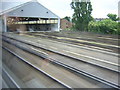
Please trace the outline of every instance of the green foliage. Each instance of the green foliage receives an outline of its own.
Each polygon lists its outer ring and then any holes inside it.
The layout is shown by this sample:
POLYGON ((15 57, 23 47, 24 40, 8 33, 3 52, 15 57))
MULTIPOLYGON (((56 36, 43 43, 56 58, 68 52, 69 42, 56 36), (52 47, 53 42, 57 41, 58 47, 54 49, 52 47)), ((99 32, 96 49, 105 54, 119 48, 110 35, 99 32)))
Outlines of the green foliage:
POLYGON ((117 32, 120 36, 120 22, 118 22, 118 25, 117 32))
POLYGON ((77 1, 79 2, 73 2, 71 3, 71 7, 74 11, 74 13, 72 19, 73 24, 74 22, 74 27, 75 29, 83 31, 84 30, 88 30, 88 25, 89 23, 92 19, 91 12, 92 14, 92 7, 91 2, 83 2, 77 1))
POLYGON ((119 17, 118 19, 116 14, 110 14, 110 13, 107 15, 109 18, 110 19, 114 21, 115 21, 119 20, 119 17))
POLYGON ((71 18, 67 16, 63 18, 69 21, 71 21, 71 18))
POLYGON ((89 29, 89 31, 101 33, 108 34, 120 34, 120 23, 118 24, 117 22, 113 21, 110 19, 106 19, 101 21, 96 22, 92 21, 90 22, 88 27, 89 29))

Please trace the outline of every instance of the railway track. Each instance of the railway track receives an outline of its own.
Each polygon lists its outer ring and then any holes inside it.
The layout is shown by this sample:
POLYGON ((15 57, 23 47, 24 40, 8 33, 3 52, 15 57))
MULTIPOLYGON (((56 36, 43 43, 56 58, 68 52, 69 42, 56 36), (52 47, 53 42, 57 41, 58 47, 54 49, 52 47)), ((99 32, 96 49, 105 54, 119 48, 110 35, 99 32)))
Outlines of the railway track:
MULTIPOLYGON (((71 36, 71 33, 69 33, 66 35, 56 32, 48 32, 44 31, 46 32, 42 31, 38 31, 28 32, 30 31, 26 32, 26 33, 30 34, 34 33, 37 34, 35 33, 40 34, 38 33, 42 34, 55 36, 62 37, 68 37, 73 38, 86 40, 95 41, 94 38, 98 39, 107 40, 112 40, 112 43, 114 41, 118 41, 119 39, 119 37, 117 35, 115 36, 108 35, 110 36, 96 34, 92 35, 90 34, 86 34, 86 35, 83 33, 84 36, 83 37, 81 32, 81 35, 75 37, 71 36), (68 34, 69 34, 69 35, 68 36, 68 34), (88 37, 88 35, 89 35, 89 36, 88 37), (87 37, 84 37, 85 36, 87 37)), ((73 31, 72 35, 74 33, 76 35, 73 31)), ((78 34, 78 33, 77 32, 77 34, 78 34)))
MULTIPOLYGON (((65 84, 59 80, 49 74, 45 72, 41 69, 36 66, 20 56, 8 49, 4 47, 3 48, 3 53, 4 51, 8 53, 10 53, 6 55, 14 56, 14 59, 16 56, 17 60, 12 60, 8 61, 11 63, 13 62, 17 64, 17 65, 12 64, 8 65, 7 60, 8 59, 3 58, 4 61, 3 61, 6 65, 7 66, 11 69, 12 69, 12 70, 16 75, 21 74, 18 76, 22 78, 22 79, 26 78, 24 81, 25 85, 30 86, 28 82, 29 81, 31 80, 34 79, 33 82, 31 82, 33 85, 33 86, 31 86, 31 88, 36 88, 36 85, 35 87, 34 84, 33 83, 38 84, 38 87, 37 88, 43 88, 41 87, 46 88, 67 88, 71 89, 71 87, 65 84), (41 83, 37 83, 40 82, 42 82, 36 79, 43 78, 45 78, 43 80, 47 81, 47 82, 42 81, 43 82, 44 82, 44 84, 49 82, 49 83, 48 85, 44 86, 43 87, 41 83), (27 77, 27 74, 29 73, 29 74, 33 73, 36 75, 32 76, 32 75, 30 76, 28 75, 30 77, 27 77), (14 71, 16 70, 22 70, 22 74, 21 71, 14 71), (11 68, 11 67, 15 67, 15 70, 11 68), (53 84, 54 85, 49 86, 49 84, 53 84), (29 80, 25 80, 28 78, 29 79, 31 79, 29 80), (38 78, 34 78, 36 77, 40 77, 38 78), (25 70, 28 69, 30 70, 25 70), (25 73, 26 75, 24 75, 25 73), (26 72, 23 72, 24 71, 26 72)), ((24 88, 22 87, 16 87, 19 88, 24 88)), ((26 87, 29 88, 30 88, 30 87, 26 87)))
MULTIPOLYGON (((106 52, 104 53, 110 53, 110 52, 115 55, 119 55, 115 53, 118 53, 118 49, 119 49, 118 45, 110 45, 112 44, 103 43, 98 42, 93 40, 94 41, 90 41, 93 39, 89 39, 75 38, 61 37, 60 36, 52 35, 52 36, 48 34, 40 34, 30 33, 26 33, 29 35, 38 36, 36 37, 41 37, 46 38, 44 37, 49 38, 50 38, 57 41, 68 43, 75 45, 82 46, 95 49, 98 51, 101 51, 102 53, 106 52)), ((115 39, 114 41, 116 41, 116 44, 119 43, 117 41, 120 41, 115 39)), ((102 38, 101 36, 100 38, 102 38)), ((108 39, 110 39, 109 37, 108 39)), ((107 40, 106 38, 105 40, 107 40)), ((112 41, 110 42, 112 43, 112 41)))
MULTIPOLYGON (((119 64, 117 63, 110 62, 103 59, 102 61, 102 59, 94 58, 83 55, 80 54, 76 56, 75 55, 78 53, 68 52, 67 51, 63 52, 59 51, 56 51, 56 47, 55 50, 51 50, 54 49, 54 47, 51 47, 52 49, 44 47, 42 44, 37 43, 27 40, 21 40, 15 39, 12 37, 8 37, 14 40, 16 40, 23 43, 34 46, 35 47, 40 48, 44 50, 59 54, 60 55, 64 56, 77 60, 92 64, 100 67, 108 69, 113 71, 120 72, 118 70, 119 64), (85 58, 79 57, 77 56, 81 55, 80 56, 86 57, 85 58), (67 54, 65 53, 65 52, 67 52, 67 54), (70 56, 73 55, 74 55, 74 56, 70 56), (84 60, 87 59, 89 60, 84 60)), ((6 35, 5 37, 7 37, 6 35)), ((118 59, 117 57, 116 59, 118 59)))
MULTIPOLYGON (((7 42, 13 45, 14 45, 19 48, 33 54, 46 59, 50 61, 51 62, 66 68, 75 72, 86 76, 90 78, 105 84, 112 87, 116 88, 120 87, 118 85, 110 81, 108 81, 102 78, 102 79, 99 77, 94 76, 96 75, 91 75, 91 74, 87 72, 87 74, 84 70, 82 71, 79 69, 74 67, 76 66, 70 66, 68 62, 68 66, 65 62, 63 63, 64 62, 60 62, 56 60, 49 58, 47 57, 49 56, 45 56, 47 55, 43 52, 37 52, 37 53, 32 51, 34 51, 34 50, 30 50, 30 48, 28 49, 24 49, 26 48, 19 46, 16 42, 16 46, 15 43, 11 43, 9 39, 8 42, 6 39, 7 42)), ((36 48, 37 51, 38 49, 39 48, 33 47, 33 44, 32 47, 35 49, 36 48)), ((27 47, 31 47, 29 43, 27 47)), ((113 74, 113 71, 109 71, 112 72, 113 74)), ((23 43, 22 41, 21 45, 23 43)), ((88 65, 87 63, 86 65, 88 65)), ((114 73, 116 73, 115 71, 114 73)))
MULTIPOLYGON (((63 75, 65 72, 65 70, 63 74, 63 72, 62 71, 61 75, 59 75, 57 78, 57 76, 54 75, 56 74, 47 74, 51 72, 44 71, 42 70, 43 68, 42 69, 38 66, 33 63, 32 63, 29 61, 23 58, 10 50, 4 47, 3 46, 4 49, 13 55, 21 60, 23 60, 21 61, 25 63, 26 64, 27 64, 33 68, 34 68, 43 73, 54 80, 55 81, 56 81, 60 84, 69 89, 76 88, 90 88, 89 86, 91 86, 91 88, 99 88, 101 87, 101 88, 105 87, 106 89, 106 87, 111 88, 109 86, 103 85, 99 82, 92 80, 86 79, 85 81, 85 79, 82 75, 81 78, 79 74, 79 77, 75 75, 72 75, 75 77, 71 77, 71 78, 75 79, 73 80, 69 78, 70 79, 66 79, 70 76, 71 76, 72 72, 71 74, 70 72, 68 77, 68 75, 67 74, 65 78, 65 75, 63 79, 61 79, 59 78, 58 80, 58 77, 60 77, 64 76, 63 75), (69 86, 62 82, 65 82, 70 85, 72 86, 69 86), (81 82, 82 79, 83 82, 81 82), (87 81, 89 82, 85 82, 86 81, 87 81), (84 84, 86 83, 87 85, 84 84), (76 77, 78 78, 75 78, 76 77), (77 86, 79 87, 76 87, 77 86)), ((22 63, 18 63, 21 65, 22 63)), ((11 66, 14 67, 16 66, 11 66)), ((56 85, 55 87, 57 87, 56 85)), ((32 72, 33 74, 33 71, 32 72)))
POLYGON ((4 68, 2 71, 3 76, 2 74, 3 77, 2 77, 4 81, 5 84, 7 81, 6 87, 8 88, 12 87, 13 88, 21 88, 19 86, 14 80, 7 72, 4 68))

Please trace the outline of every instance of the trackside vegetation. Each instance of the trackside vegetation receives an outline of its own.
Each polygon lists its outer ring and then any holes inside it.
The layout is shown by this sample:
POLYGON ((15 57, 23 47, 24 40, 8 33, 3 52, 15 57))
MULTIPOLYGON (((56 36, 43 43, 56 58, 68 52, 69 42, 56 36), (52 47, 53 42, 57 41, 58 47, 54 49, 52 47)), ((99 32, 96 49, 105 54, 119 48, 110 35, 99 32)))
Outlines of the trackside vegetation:
POLYGON ((89 1, 79 0, 73 0, 70 5, 71 5, 71 7, 74 11, 74 13, 72 17, 72 22, 74 23, 73 28, 74 26, 74 29, 82 31, 87 31, 88 29, 88 25, 91 20, 93 20, 92 15, 91 17, 92 11, 92 6, 90 0, 89 1))
MULTIPOLYGON (((91 0, 86 1, 82 0, 72 0, 72 1, 70 5, 71 7, 74 11, 73 15, 71 20, 72 20, 73 25, 72 29, 75 30, 82 31, 93 32, 107 34, 119 34, 120 36, 120 18, 118 18, 116 14, 112 14, 112 13, 107 14, 108 18, 109 19, 105 19, 101 21, 95 21, 92 16, 91 13, 92 15, 93 8, 92 10, 92 5, 90 1, 91 0)), ((68 19, 67 16, 66 19, 68 19)), ((70 21, 69 19, 68 21, 70 21)))
POLYGON ((98 21, 91 21, 88 26, 88 31, 93 32, 95 32, 107 34, 120 34, 120 23, 117 22, 110 19, 104 19, 106 20, 98 21))

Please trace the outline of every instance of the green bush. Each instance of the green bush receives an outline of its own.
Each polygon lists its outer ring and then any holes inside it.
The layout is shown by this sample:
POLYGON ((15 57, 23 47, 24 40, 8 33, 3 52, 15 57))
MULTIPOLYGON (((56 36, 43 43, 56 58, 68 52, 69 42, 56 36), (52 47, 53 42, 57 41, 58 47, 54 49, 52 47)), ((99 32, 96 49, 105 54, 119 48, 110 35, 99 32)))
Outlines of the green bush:
POLYGON ((120 36, 120 22, 118 22, 118 27, 117 32, 120 36))
POLYGON ((120 23, 118 24, 117 22, 113 21, 110 19, 106 19, 101 21, 96 22, 98 21, 94 22, 96 21, 91 21, 88 26, 88 30, 94 32, 102 33, 107 34, 120 34, 120 29, 119 31, 120 23))

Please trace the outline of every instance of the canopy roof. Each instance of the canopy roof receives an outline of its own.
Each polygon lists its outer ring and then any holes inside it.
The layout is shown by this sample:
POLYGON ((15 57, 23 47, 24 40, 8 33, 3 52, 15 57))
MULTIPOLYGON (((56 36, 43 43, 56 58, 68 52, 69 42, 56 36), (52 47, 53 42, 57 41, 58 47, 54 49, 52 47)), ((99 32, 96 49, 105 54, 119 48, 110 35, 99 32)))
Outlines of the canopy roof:
POLYGON ((6 16, 17 17, 31 17, 46 18, 59 18, 59 16, 58 16, 48 9, 39 3, 40 2, 34 1, 30 1, 25 3, 18 5, 19 4, 13 5, 14 7, 6 9, 3 10, 5 11, 0 12, 0 16, 1 15, 5 14, 6 16))

